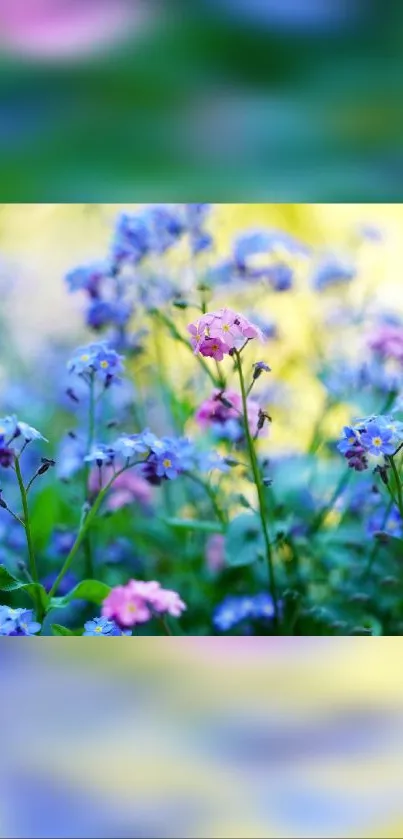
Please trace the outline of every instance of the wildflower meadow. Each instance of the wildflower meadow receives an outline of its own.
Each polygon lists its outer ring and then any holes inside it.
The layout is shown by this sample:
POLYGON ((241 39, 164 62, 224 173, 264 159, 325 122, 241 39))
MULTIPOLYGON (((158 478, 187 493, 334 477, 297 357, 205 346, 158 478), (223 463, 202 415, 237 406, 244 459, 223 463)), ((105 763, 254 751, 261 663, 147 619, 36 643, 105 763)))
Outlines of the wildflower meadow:
MULTIPOLYGON (((8 301, 10 265, 2 270, 0 436, 0 636, 275 635, 403 635, 403 314, 392 294, 383 296, 381 267, 388 263, 392 246, 381 224, 346 222, 337 236, 322 226, 320 238, 311 227, 295 223, 295 213, 309 214, 309 208, 284 208, 283 224, 247 224, 239 210, 235 231, 225 232, 225 208, 206 204, 163 204, 108 211, 99 252, 52 279, 81 320, 54 330, 22 358, 13 317, 14 298, 8 301)), ((33 288, 17 301, 28 317, 38 304, 33 288)), ((81 222, 84 239, 89 218, 83 211, 81 222)), ((52 326, 51 306, 44 319, 52 326)))

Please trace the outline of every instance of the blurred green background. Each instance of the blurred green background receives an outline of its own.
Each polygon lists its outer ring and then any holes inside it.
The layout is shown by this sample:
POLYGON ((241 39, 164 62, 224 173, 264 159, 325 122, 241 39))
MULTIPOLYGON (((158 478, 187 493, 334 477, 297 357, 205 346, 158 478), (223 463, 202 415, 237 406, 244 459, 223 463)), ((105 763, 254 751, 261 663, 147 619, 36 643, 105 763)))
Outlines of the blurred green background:
POLYGON ((133 0, 45 0, 0 0, 0 177, 2 201, 181 201, 188 199, 227 201, 398 201, 401 197, 402 147, 402 86, 403 3, 397 0, 275 0, 133 0))

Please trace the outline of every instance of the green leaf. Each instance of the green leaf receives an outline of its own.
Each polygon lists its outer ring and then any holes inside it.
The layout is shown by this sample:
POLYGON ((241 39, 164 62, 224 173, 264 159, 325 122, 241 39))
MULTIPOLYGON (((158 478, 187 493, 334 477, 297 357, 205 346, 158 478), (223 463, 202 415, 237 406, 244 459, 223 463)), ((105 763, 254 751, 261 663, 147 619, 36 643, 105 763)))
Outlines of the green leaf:
POLYGON ((176 529, 189 530, 213 533, 223 533, 223 527, 220 522, 210 521, 201 521, 189 519, 168 518, 161 520, 166 524, 176 529))
POLYGON ((2 591, 9 592, 17 590, 24 590, 30 597, 34 603, 37 603, 39 598, 42 606, 46 611, 49 599, 46 591, 42 585, 35 583, 23 583, 9 573, 5 566, 1 565, 0 568, 0 590, 2 591))
POLYGON ((5 567, 6 566, 0 565, 0 590, 3 591, 8 592, 16 590, 22 588, 24 584, 11 575, 5 567))
POLYGON ((37 550, 42 550, 47 543, 56 523, 61 520, 60 510, 61 504, 60 497, 54 486, 47 486, 36 494, 31 504, 30 511, 30 516, 31 530, 33 541, 37 550))
POLYGON ((225 552, 227 562, 230 566, 237 567, 254 564, 262 553, 264 548, 260 521, 257 516, 244 513, 238 516, 230 522, 226 535, 225 552))
POLYGON ((111 590, 110 586, 100 581, 94 580, 85 580, 81 582, 65 596, 52 598, 51 603, 51 608, 59 608, 67 605, 74 600, 80 599, 88 601, 97 605, 101 604, 107 596, 111 590))
POLYGON ((28 583, 22 586, 22 587, 36 604, 39 598, 43 609, 46 613, 49 603, 49 597, 45 589, 41 584, 32 583, 28 583))
POLYGON ((58 624, 52 624, 51 628, 52 630, 53 635, 60 636, 74 636, 76 633, 66 627, 63 626, 58 624))

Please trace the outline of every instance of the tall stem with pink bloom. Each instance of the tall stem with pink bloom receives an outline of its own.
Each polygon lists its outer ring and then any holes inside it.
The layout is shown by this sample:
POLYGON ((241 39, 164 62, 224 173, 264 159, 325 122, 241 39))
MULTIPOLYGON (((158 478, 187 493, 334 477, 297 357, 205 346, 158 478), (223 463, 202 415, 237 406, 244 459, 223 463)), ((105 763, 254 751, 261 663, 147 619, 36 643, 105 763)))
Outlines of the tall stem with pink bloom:
POLYGON ((234 353, 240 382, 243 410, 243 416, 246 440, 251 467, 257 492, 259 510, 269 575, 270 591, 273 600, 275 624, 279 627, 280 620, 278 603, 277 588, 271 543, 267 523, 267 515, 264 492, 264 488, 253 440, 249 424, 247 399, 247 395, 242 365, 242 360, 240 351, 235 348, 234 353))

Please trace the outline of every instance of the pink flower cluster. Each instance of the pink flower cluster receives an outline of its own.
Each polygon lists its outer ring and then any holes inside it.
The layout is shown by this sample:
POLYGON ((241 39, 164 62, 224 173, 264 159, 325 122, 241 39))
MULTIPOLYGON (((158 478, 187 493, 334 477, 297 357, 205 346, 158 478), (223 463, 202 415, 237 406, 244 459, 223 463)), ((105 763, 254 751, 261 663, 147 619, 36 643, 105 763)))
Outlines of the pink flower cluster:
POLYGON ((386 324, 378 327, 374 334, 370 337, 369 344, 370 348, 378 353, 384 358, 392 358, 403 363, 403 329, 400 325, 386 324))
POLYGON ((133 29, 143 16, 141 4, 132 0, 116 0, 112 3, 107 0, 94 0, 87 2, 79 0, 5 0, 0 0, 0 45, 25 54, 45 58, 59 59, 78 56, 113 41, 117 37, 133 29))
MULTIPOLYGON (((201 404, 195 415, 196 420, 202 429, 217 425, 224 425, 230 420, 238 420, 242 425, 242 400, 239 394, 231 390, 221 391, 217 389, 213 392, 212 396, 201 404)), ((257 434, 260 409, 258 403, 253 399, 249 399, 247 403, 248 419, 250 430, 253 435, 257 434)), ((267 425, 264 428, 267 435, 267 425)))
POLYGON ((116 586, 109 594, 103 603, 102 616, 114 620, 122 627, 131 627, 137 624, 145 623, 157 614, 167 614, 178 618, 187 607, 176 592, 162 588, 158 582, 147 582, 131 580, 124 586, 116 586))
MULTIPOLYGON (((107 501, 107 509, 114 511, 133 503, 137 503, 146 508, 151 502, 152 498, 152 490, 149 483, 140 475, 136 474, 133 470, 128 470, 117 477, 112 486, 107 501)), ((114 470, 112 466, 104 466, 102 470, 101 481, 98 468, 91 470, 89 477, 89 489, 91 493, 95 495, 108 484, 114 474, 114 470)))
POLYGON ((195 352, 207 357, 212 357, 219 362, 232 350, 239 347, 247 340, 258 338, 263 341, 264 337, 260 329, 243 316, 227 308, 223 308, 216 312, 207 313, 194 323, 189 324, 188 328, 191 338, 191 342, 195 352))

